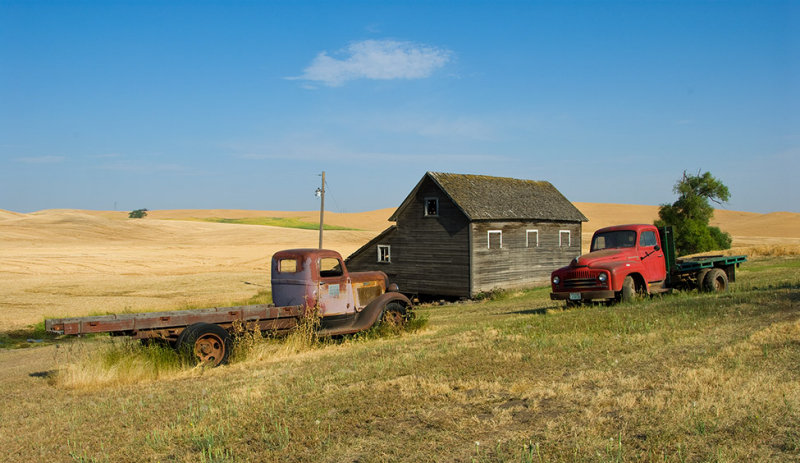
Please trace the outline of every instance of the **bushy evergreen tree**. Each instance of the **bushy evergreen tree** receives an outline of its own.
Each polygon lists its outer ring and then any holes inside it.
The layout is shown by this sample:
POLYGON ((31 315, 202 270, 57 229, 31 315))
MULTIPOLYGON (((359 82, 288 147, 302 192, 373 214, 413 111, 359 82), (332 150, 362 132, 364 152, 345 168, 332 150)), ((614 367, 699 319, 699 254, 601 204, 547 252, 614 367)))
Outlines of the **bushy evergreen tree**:
POLYGON ((678 199, 672 205, 662 204, 659 210, 659 219, 654 223, 658 226, 672 226, 675 232, 676 248, 678 255, 691 254, 721 249, 729 249, 732 241, 730 235, 716 227, 708 226, 710 220, 713 216, 714 208, 709 201, 719 204, 728 200, 730 196, 728 188, 720 181, 707 172, 695 175, 689 175, 684 171, 683 176, 674 186, 673 191, 678 195, 678 199))
POLYGON ((147 216, 147 213, 148 209, 136 209, 138 210, 131 211, 129 214, 129 218, 143 218, 147 216))

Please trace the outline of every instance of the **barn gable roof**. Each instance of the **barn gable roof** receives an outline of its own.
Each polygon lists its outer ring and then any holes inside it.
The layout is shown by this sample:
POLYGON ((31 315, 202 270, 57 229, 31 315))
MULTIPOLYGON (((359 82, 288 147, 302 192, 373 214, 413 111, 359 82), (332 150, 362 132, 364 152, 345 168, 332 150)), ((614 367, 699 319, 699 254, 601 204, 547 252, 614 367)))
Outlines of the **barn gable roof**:
POLYGON ((364 252, 372 246, 383 240, 397 229, 397 225, 392 225, 386 229, 379 234, 361 247, 355 251, 349 256, 345 259, 346 264, 354 257, 364 252))
POLYGON ((546 220, 584 222, 589 220, 548 181, 537 181, 479 175, 427 172, 389 220, 396 221, 401 211, 410 204, 426 178, 430 178, 456 205, 470 221, 479 220, 546 220))

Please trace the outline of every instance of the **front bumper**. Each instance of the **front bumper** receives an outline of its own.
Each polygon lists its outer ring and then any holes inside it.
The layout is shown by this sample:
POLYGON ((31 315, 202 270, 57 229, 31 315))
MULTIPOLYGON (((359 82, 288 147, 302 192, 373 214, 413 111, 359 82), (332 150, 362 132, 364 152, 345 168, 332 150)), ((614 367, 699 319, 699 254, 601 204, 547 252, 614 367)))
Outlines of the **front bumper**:
POLYGON ((560 300, 583 301, 589 301, 597 299, 612 299, 616 297, 614 290, 595 290, 593 291, 569 292, 552 292, 550 295, 551 300, 560 300))

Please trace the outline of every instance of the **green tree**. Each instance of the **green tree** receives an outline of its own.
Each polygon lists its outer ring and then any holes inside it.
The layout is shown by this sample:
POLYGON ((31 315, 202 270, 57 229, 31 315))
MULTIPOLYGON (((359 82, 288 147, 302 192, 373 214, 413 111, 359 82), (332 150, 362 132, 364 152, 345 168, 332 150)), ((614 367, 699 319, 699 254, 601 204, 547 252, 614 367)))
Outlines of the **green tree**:
POLYGON ((654 223, 658 226, 672 226, 675 232, 676 250, 679 255, 691 254, 720 249, 729 249, 732 241, 730 235, 716 227, 708 226, 710 220, 713 216, 714 208, 709 201, 720 204, 729 200, 730 194, 727 186, 707 172, 695 175, 689 175, 684 171, 683 176, 674 186, 673 191, 678 195, 678 199, 672 205, 662 204, 659 210, 659 219, 654 223))
POLYGON ((131 211, 129 214, 129 218, 143 218, 147 216, 147 213, 148 209, 136 209, 138 210, 131 211))

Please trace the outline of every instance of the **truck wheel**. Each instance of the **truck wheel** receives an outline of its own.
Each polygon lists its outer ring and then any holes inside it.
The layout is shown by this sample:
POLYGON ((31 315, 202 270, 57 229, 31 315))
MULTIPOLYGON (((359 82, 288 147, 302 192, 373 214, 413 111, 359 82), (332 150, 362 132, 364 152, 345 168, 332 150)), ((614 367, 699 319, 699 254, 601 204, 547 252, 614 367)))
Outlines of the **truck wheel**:
POLYGON ((704 281, 705 277, 711 269, 707 269, 702 269, 698 271, 696 279, 697 289, 699 291, 704 291, 704 281))
POLYGON ((705 276, 703 282, 703 289, 708 292, 724 292, 728 290, 729 283, 728 280, 727 275, 724 270, 717 268, 712 268, 705 276))
POLYGON ((634 279, 630 276, 626 276, 623 283, 622 287, 621 296, 621 300, 623 303, 627 302, 631 302, 637 299, 638 295, 634 279))
POLYGON ((198 362, 210 365, 215 367, 228 362, 232 348, 233 342, 229 333, 219 325, 207 323, 196 323, 187 327, 179 336, 175 347, 181 352, 185 352, 192 354, 192 358, 198 362))
POLYGON ((385 323, 391 326, 401 327, 404 326, 408 318, 407 308, 402 304, 393 300, 385 306, 381 319, 381 323, 385 323))

